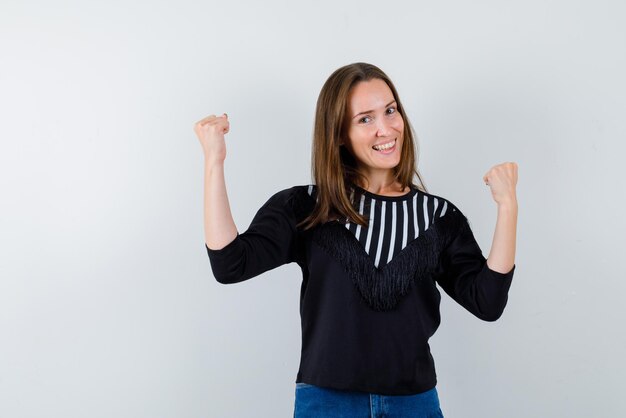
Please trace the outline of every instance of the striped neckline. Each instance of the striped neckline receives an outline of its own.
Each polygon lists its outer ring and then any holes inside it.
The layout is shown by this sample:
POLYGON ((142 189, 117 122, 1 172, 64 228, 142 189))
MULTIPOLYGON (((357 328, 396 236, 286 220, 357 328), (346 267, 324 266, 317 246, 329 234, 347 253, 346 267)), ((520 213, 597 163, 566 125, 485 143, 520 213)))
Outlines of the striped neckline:
POLYGON ((388 263, 408 245, 408 243, 416 239, 434 223, 435 219, 442 216, 446 213, 447 201, 425 193, 419 193, 418 189, 412 186, 409 192, 399 196, 386 196, 372 193, 354 184, 350 198, 358 213, 364 216, 368 221, 366 226, 353 223, 346 219, 344 225, 355 237, 363 247, 366 253, 372 257, 375 267, 381 268, 388 263))
POLYGON ((419 190, 411 185, 410 186, 410 191, 404 195, 392 196, 388 196, 376 194, 368 191, 364 189, 357 185, 353 184, 354 189, 360 194, 379 201, 381 200, 388 201, 403 201, 411 199, 419 190))

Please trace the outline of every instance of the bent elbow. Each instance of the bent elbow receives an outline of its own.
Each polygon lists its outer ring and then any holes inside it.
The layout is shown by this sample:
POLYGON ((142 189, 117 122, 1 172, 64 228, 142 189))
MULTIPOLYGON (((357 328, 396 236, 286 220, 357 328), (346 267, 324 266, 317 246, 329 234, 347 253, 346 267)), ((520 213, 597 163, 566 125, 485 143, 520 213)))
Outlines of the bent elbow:
POLYGON ((494 322, 496 321, 502 316, 503 312, 504 311, 500 311, 500 312, 491 313, 487 315, 484 315, 480 317, 479 318, 487 322, 494 322))
POLYGON ((506 299, 503 304, 499 306, 493 306, 485 310, 481 310, 475 314, 480 319, 487 322, 494 322, 498 320, 502 316, 506 306, 506 299))
POLYGON ((232 284, 237 282, 232 279, 234 278, 224 275, 214 274, 214 277, 218 283, 223 284, 232 284))
POLYGON ((205 244, 210 263, 212 273, 216 281, 221 284, 229 284, 241 282, 246 279, 246 255, 242 246, 242 242, 239 234, 238 237, 226 246, 220 249, 211 249, 205 244))
POLYGON ((216 281, 221 284, 232 284, 241 282, 249 278, 244 274, 243 270, 239 269, 240 270, 218 271, 214 270, 213 275, 216 281))

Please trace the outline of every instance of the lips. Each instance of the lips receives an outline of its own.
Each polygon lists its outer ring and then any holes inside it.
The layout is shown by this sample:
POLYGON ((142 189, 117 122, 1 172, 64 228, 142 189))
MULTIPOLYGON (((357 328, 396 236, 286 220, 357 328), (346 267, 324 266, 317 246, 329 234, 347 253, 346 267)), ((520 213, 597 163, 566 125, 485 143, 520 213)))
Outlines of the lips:
POLYGON ((383 152, 391 150, 396 147, 395 146, 397 141, 397 137, 391 141, 387 141, 387 142, 374 145, 372 148, 373 149, 380 152, 383 152), (378 146, 387 146, 384 148, 379 148, 381 149, 374 148, 378 146))

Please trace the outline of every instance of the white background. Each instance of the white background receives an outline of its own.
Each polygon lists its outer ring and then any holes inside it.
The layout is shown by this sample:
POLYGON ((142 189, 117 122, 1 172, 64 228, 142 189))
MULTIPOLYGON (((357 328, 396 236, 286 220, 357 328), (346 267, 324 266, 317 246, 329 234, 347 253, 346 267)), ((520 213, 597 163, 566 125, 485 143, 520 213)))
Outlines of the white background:
POLYGON ((623 2, 562 0, 403 2, 359 1, 168 1, 1 1, 0 8, 0 417, 292 417, 300 344, 299 301, 300 269, 291 263, 239 284, 224 286, 212 278, 203 236, 203 156, 192 125, 207 114, 227 112, 231 120, 225 178, 238 231, 244 232, 256 210, 277 190, 310 182, 310 148, 315 102, 324 81, 337 67, 360 60, 380 66, 395 83, 419 140, 419 167, 429 191, 452 200, 469 218, 485 256, 489 254, 497 208, 481 177, 495 164, 511 160, 519 164, 519 218, 515 276, 505 314, 495 323, 481 322, 442 293, 442 326, 430 342, 437 367, 441 406, 446 417, 597 417, 626 415, 624 308, 624 174, 626 90, 626 8, 623 2))

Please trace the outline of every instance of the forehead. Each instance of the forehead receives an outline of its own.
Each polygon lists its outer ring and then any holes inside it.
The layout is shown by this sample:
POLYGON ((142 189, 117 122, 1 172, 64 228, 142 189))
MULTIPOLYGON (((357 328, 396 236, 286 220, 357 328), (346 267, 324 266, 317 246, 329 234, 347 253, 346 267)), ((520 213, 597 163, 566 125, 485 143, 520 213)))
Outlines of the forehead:
POLYGON ((362 81, 354 85, 351 90, 348 97, 348 108, 353 115, 363 111, 374 110, 385 106, 394 99, 393 93, 387 84, 382 79, 373 79, 366 81, 362 81))

